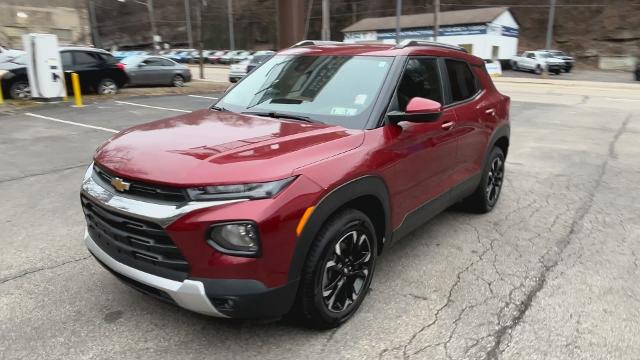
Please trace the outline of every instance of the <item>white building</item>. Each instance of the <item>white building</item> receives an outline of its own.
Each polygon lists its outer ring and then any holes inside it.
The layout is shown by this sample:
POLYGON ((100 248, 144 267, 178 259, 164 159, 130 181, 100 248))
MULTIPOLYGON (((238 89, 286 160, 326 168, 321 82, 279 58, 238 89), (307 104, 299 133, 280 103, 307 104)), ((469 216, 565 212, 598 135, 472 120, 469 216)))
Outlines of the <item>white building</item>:
MULTIPOLYGON (((517 53, 518 45, 519 25, 507 7, 493 7, 487 8, 440 12, 439 42, 460 46, 466 49, 469 53, 484 59, 492 59, 507 60, 517 53)), ((369 18, 361 20, 342 30, 345 42, 375 42, 396 43, 396 16, 389 17, 369 18)), ((405 15, 401 16, 400 23, 401 28, 400 40, 410 39, 433 40, 433 22, 434 18, 432 12, 423 14, 405 15)))

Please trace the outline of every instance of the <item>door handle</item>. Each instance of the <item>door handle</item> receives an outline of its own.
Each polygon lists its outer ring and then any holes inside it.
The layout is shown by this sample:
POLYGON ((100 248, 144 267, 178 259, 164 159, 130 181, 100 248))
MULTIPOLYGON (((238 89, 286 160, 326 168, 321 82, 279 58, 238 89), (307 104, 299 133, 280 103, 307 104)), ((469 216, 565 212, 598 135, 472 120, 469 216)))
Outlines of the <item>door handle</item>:
POLYGON ((496 112, 495 108, 492 108, 485 110, 485 114, 492 115, 493 117, 496 113, 496 112))
POLYGON ((445 130, 449 130, 453 127, 455 123, 452 121, 448 121, 450 122, 443 123, 441 126, 441 128, 445 130))

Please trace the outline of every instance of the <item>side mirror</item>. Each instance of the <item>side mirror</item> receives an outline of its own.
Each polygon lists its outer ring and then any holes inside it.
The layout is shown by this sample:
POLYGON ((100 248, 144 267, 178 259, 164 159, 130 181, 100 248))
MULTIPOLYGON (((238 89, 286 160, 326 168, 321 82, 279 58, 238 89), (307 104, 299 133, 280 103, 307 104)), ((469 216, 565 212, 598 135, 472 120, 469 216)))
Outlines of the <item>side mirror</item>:
POLYGON ((395 124, 404 121, 420 123, 436 121, 442 114, 442 106, 439 102, 424 98, 418 97, 414 97, 408 103, 405 112, 399 111, 393 111, 387 114, 387 116, 390 122, 395 124))

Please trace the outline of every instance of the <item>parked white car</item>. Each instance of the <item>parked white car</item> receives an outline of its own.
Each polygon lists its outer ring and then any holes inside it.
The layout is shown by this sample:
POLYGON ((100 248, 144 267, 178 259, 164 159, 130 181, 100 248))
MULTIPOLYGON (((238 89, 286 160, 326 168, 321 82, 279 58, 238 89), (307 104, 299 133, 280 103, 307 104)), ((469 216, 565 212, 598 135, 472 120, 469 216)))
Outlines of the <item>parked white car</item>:
POLYGON ((234 83, 238 81, 244 77, 248 72, 248 67, 250 60, 245 60, 235 64, 231 64, 229 74, 229 82, 234 83))
POLYGON ((552 55, 545 51, 524 51, 522 54, 511 57, 511 65, 513 70, 517 70, 532 71, 539 75, 546 70, 557 75, 560 73, 565 65, 564 61, 553 57, 552 55))

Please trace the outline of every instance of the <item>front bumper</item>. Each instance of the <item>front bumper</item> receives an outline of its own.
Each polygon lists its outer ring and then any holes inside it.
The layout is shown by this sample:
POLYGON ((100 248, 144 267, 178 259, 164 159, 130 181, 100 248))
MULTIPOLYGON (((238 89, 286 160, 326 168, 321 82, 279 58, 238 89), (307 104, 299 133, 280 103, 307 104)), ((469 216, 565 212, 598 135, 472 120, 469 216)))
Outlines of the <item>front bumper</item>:
MULTIPOLYGON (((85 232, 85 242, 90 252, 102 265, 124 282, 143 292, 192 311, 212 316, 238 318, 278 318, 290 310, 297 292, 298 279, 288 279, 287 272, 289 262, 281 260, 288 237, 282 235, 289 232, 294 223, 284 225, 285 221, 274 222, 263 219, 262 230, 269 242, 266 246, 264 256, 259 258, 240 258, 218 253, 205 242, 192 240, 201 238, 210 225, 223 219, 245 218, 260 205, 261 201, 251 202, 240 200, 192 202, 177 205, 148 202, 110 191, 93 177, 92 165, 87 171, 82 185, 81 198, 100 205, 103 211, 110 211, 114 220, 119 213, 123 218, 137 222, 142 220, 160 225, 178 247, 189 263, 191 269, 182 276, 173 276, 157 266, 129 259, 111 251, 121 247, 112 242, 117 239, 108 238, 118 230, 121 238, 124 228, 117 228, 112 232, 85 232), (112 244, 105 244, 105 235, 112 244)), ((283 204, 291 204, 290 198, 282 197, 283 204)), ((272 201, 261 205, 273 205, 272 201)))
POLYGON ((85 243, 91 254, 97 258, 100 262, 111 270, 130 279, 166 293, 177 305, 186 309, 203 314, 218 317, 228 317, 221 313, 212 305, 207 296, 202 282, 188 279, 181 282, 164 278, 144 272, 116 261, 100 248, 93 240, 87 232, 85 232, 85 243))
POLYGON ((226 318, 277 318, 282 316, 290 310, 295 299, 298 285, 298 281, 293 281, 283 286, 274 288, 267 288, 259 281, 247 279, 186 279, 180 282, 147 273, 121 263, 112 258, 98 246, 87 232, 85 232, 85 243, 91 254, 105 267, 124 282, 139 290, 162 300, 166 300, 188 310, 210 316, 226 318), (156 290, 152 291, 147 291, 146 286, 156 290))

